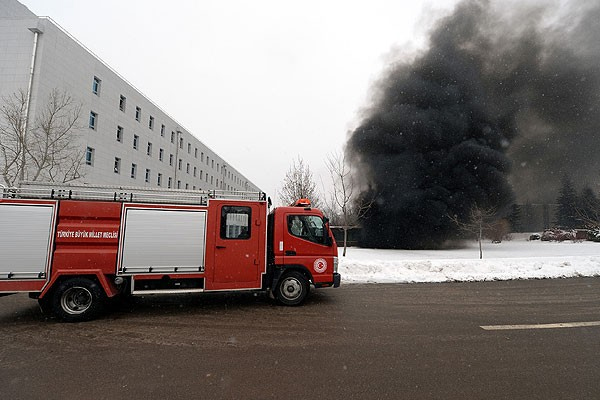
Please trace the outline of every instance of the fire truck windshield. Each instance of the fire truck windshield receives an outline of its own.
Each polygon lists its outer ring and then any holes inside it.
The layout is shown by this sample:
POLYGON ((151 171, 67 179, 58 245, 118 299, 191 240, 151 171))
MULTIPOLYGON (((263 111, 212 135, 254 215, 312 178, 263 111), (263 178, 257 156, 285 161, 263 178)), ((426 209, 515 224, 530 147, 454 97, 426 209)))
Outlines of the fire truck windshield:
POLYGON ((321 217, 314 215, 291 215, 287 217, 288 225, 288 230, 291 235, 319 244, 325 244, 325 223, 321 217))

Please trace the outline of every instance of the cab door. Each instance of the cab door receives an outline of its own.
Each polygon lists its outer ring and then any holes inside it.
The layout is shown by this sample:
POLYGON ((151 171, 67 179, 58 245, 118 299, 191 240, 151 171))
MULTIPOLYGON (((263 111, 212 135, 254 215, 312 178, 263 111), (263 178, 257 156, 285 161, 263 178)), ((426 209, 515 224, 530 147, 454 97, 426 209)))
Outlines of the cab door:
POLYGON ((219 222, 215 233, 214 270, 213 281, 217 289, 260 288, 260 277, 259 273, 260 261, 261 227, 260 223, 261 217, 261 209, 257 205, 249 203, 233 204, 221 203, 217 209, 219 222))
POLYGON ((311 274, 316 282, 332 281, 334 251, 332 247, 328 242, 329 234, 324 220, 321 215, 307 213, 303 211, 295 213, 286 213, 285 218, 284 238, 283 242, 284 262, 287 265, 303 265, 311 274))

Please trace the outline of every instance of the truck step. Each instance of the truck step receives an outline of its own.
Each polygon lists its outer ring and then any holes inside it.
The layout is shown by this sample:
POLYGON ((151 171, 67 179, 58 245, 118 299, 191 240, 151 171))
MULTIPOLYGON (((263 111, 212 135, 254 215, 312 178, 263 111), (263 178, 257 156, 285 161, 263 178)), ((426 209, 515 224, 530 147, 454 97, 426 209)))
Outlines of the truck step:
POLYGON ((204 290, 204 278, 183 278, 173 279, 167 276, 164 276, 160 279, 138 279, 132 278, 132 294, 136 295, 147 294, 160 294, 190 293, 203 292, 204 290))

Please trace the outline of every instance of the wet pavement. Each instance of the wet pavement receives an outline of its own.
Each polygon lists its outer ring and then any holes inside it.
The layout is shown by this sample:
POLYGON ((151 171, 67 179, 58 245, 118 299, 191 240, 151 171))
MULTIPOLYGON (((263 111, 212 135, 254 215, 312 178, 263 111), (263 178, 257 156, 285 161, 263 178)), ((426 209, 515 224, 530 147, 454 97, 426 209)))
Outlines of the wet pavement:
POLYGON ((600 278, 580 278, 576 279, 468 283, 367 285, 344 285, 340 288, 313 290, 306 304, 300 307, 278 307, 265 296, 248 293, 168 296, 149 296, 113 306, 111 312, 94 321, 76 324, 62 323, 42 315, 35 301, 22 294, 0 298, 0 398, 13 399, 134 399, 141 398, 272 399, 340 398, 351 399, 565 399, 600 398, 600 326, 556 329, 485 331, 481 325, 533 324, 600 321, 600 278))

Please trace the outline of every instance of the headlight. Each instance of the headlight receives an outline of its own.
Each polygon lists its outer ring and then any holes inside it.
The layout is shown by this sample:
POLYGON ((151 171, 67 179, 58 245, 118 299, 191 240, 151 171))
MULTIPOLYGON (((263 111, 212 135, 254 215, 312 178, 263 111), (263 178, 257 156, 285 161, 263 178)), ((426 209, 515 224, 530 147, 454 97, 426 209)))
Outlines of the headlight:
POLYGON ((334 257, 333 260, 333 272, 336 273, 338 272, 338 266, 339 260, 338 262, 338 257, 334 257))

